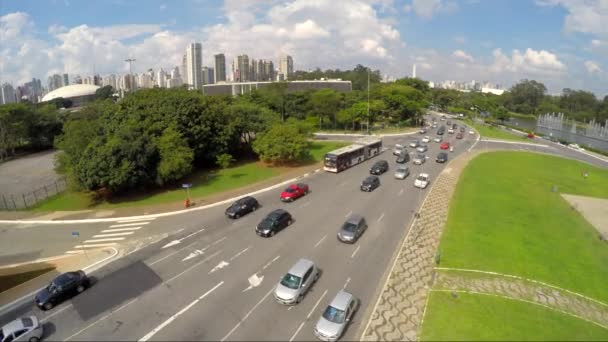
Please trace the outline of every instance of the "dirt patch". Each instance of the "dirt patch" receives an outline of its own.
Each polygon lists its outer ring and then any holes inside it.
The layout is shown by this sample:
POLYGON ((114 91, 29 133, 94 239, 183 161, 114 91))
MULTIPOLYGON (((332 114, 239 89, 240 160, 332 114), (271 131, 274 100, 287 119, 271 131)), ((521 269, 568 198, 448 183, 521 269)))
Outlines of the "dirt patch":
POLYGON ((55 269, 54 267, 49 267, 41 269, 22 273, 20 273, 10 275, 0 276, 0 293, 33 279, 38 277, 55 269))
POLYGON ((608 199, 589 197, 574 195, 562 194, 562 197, 568 201, 572 207, 584 216, 586 220, 592 224, 604 237, 608 238, 608 199))

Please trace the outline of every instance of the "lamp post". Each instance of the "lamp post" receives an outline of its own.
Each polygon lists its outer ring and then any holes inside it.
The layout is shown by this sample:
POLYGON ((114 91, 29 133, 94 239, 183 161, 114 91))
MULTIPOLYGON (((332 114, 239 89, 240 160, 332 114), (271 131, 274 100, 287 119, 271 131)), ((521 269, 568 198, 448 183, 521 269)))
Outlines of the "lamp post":
POLYGON ((367 110, 367 135, 371 134, 370 133, 369 125, 370 123, 370 70, 371 69, 367 68, 368 73, 367 88, 368 97, 367 110))

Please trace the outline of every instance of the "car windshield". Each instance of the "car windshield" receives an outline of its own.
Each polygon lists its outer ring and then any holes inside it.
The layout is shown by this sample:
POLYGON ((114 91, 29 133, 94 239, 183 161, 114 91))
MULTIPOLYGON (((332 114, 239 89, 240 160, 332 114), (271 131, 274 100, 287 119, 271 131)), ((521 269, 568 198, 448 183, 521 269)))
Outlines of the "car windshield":
POLYGON ((350 232, 354 232, 356 230, 357 226, 357 225, 350 222, 345 222, 342 227, 342 230, 350 232))
POLYGON ((259 227, 262 229, 270 229, 273 225, 275 221, 272 219, 267 217, 260 222, 259 227))
POLYGON ((285 189, 285 192, 290 193, 296 192, 295 191, 295 189, 294 189, 290 187, 290 188, 285 189))
POLYGON ((425 159, 425 155, 423 154, 418 154, 417 157, 419 159, 425 159))
POLYGON ((291 289, 295 289, 299 288, 299 286, 301 279, 300 277, 287 273, 283 278, 280 283, 282 285, 291 289))
POLYGON ((337 308, 330 306, 328 306, 324 312, 322 317, 329 321, 335 323, 343 323, 345 319, 345 311, 337 309, 337 308))
POLYGON ((407 169, 405 168, 397 168, 396 172, 401 173, 405 173, 407 169))
POLYGON ((418 180, 421 181, 425 181, 428 179, 424 176, 420 176, 416 179, 418 180))
POLYGON ((22 318, 22 324, 26 327, 28 328, 33 326, 33 320, 30 318, 22 318))

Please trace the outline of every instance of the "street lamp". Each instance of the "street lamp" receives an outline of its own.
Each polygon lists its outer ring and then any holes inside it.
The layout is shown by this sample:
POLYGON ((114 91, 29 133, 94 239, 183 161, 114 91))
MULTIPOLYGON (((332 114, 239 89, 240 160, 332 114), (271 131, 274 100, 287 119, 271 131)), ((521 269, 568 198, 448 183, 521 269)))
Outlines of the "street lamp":
POLYGON ((369 127, 370 121, 370 70, 368 66, 367 71, 368 71, 367 90, 368 95, 367 114, 367 135, 371 134, 370 133, 369 127))

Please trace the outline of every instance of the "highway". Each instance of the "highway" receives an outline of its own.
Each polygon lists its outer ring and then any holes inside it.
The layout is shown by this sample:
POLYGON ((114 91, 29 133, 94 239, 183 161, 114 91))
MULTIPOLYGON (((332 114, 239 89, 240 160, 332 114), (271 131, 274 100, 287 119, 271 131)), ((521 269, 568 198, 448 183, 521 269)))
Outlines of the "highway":
MULTIPOLYGON (((95 284, 82 294, 48 312, 38 311, 30 300, 8 313, 0 313, 0 323, 4 323, 20 315, 35 314, 45 323, 45 339, 55 340, 314 340, 313 327, 323 310, 340 289, 345 288, 360 299, 362 304, 342 340, 358 340, 357 333, 366 322, 368 311, 374 304, 396 250, 409 228, 413 218, 430 188, 421 191, 412 185, 419 172, 430 173, 432 183, 447 164, 438 164, 434 160, 439 151, 439 143, 429 142, 428 161, 420 166, 407 163, 412 174, 404 180, 394 179, 395 159, 391 149, 396 143, 407 144, 412 138, 421 139, 422 135, 383 138, 384 146, 390 148, 379 156, 338 174, 318 172, 302 180, 310 185, 311 193, 292 203, 282 203, 279 199, 280 188, 255 196, 262 205, 260 209, 237 220, 224 217, 224 206, 153 219, 131 221, 41 225, 25 224, 0 225, 3 232, 2 260, 22 261, 33 256, 43 257, 71 251, 86 241, 105 239, 118 239, 99 242, 121 247, 129 246, 133 252, 93 273, 95 284), (271 293, 279 280, 297 260, 304 257, 312 260, 322 269, 322 276, 299 305, 288 307, 277 303, 271 293), (291 226, 268 239, 258 237, 253 229, 265 215, 276 208, 288 210, 296 220, 291 226), (338 242, 336 235, 345 218, 352 213, 366 217, 369 227, 356 244, 348 245, 338 242), (368 174, 370 165, 381 158, 389 161, 391 169, 380 177, 382 185, 371 193, 360 192, 359 184, 368 174), (29 246, 10 246, 5 241, 28 241, 29 246), (124 232, 131 234, 94 238, 99 235, 120 234, 124 232), (77 239, 70 234, 76 230, 80 233, 77 239)), ((561 151, 560 147, 517 146, 503 143, 479 142, 474 148, 502 147, 569 154, 592 163, 602 163, 571 150, 561 151)), ((456 140, 455 135, 445 134, 444 139, 455 144, 455 151, 447 154, 452 158, 474 146, 477 135, 465 134, 464 140, 456 140)))

